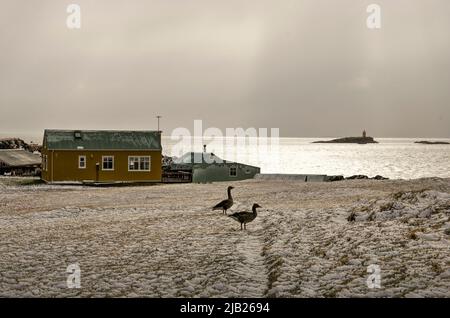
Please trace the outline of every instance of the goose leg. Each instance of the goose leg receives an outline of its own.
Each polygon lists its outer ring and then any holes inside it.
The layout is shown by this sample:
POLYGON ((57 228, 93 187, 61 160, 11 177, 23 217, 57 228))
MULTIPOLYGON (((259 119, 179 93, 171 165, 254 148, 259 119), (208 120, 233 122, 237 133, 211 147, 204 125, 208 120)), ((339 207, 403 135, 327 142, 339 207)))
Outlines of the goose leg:
POLYGON ((242 226, 242 222, 241 225, 241 231, 243 229, 242 226))

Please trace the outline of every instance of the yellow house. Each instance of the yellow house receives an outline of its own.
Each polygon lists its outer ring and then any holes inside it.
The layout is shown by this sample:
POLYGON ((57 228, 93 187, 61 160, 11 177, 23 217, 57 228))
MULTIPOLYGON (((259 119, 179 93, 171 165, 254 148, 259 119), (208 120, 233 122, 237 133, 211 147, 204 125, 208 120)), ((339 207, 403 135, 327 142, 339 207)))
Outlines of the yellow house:
POLYGON ((128 182, 160 182, 162 174, 162 158, 161 135, 159 131, 141 131, 63 130, 44 130, 42 153, 42 179, 47 182, 86 182, 105 183, 128 182))

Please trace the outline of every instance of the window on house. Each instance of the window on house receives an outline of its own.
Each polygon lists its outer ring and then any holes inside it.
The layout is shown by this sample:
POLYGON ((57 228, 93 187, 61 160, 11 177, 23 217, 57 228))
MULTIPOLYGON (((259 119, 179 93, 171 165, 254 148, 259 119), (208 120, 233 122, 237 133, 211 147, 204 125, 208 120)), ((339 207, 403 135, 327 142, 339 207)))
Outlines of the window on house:
POLYGON ((150 171, 150 156, 130 156, 128 160, 129 171, 150 171))
POLYGON ((148 157, 141 157, 140 160, 140 170, 147 171, 151 170, 149 168, 149 164, 150 158, 148 157))
POLYGON ((102 159, 102 170, 114 170, 114 157, 112 156, 103 156, 102 159))
POLYGON ((78 159, 79 159, 78 161, 78 165, 79 169, 85 169, 86 167, 86 156, 79 156, 78 159))
POLYGON ((233 177, 237 176, 237 168, 235 167, 230 167, 229 170, 229 175, 233 177))
POLYGON ((139 170, 139 157, 129 157, 129 171, 132 171, 139 170))
POLYGON ((246 174, 250 174, 251 172, 252 171, 248 168, 246 168, 245 171, 246 174))

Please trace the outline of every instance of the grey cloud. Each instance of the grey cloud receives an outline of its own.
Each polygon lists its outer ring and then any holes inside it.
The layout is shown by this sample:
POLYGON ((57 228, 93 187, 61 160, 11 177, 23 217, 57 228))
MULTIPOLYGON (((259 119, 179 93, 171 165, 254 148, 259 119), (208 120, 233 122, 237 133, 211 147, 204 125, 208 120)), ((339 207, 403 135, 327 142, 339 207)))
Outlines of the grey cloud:
POLYGON ((450 60, 450 19, 450 2, 445 0, 377 1, 382 7, 382 30, 368 30, 365 26, 366 6, 373 1, 292 0, 280 1, 259 0, 109 1, 41 1, 3 0, 0 15, 0 132, 17 131, 40 131, 45 128, 105 128, 138 129, 155 128, 154 115, 162 114, 165 132, 179 126, 192 127, 194 119, 204 119, 204 125, 220 127, 279 127, 283 136, 335 136, 357 134, 364 128, 378 137, 450 137, 450 60), (80 4, 82 11, 82 30, 68 30, 65 25, 66 6, 73 2, 80 4))

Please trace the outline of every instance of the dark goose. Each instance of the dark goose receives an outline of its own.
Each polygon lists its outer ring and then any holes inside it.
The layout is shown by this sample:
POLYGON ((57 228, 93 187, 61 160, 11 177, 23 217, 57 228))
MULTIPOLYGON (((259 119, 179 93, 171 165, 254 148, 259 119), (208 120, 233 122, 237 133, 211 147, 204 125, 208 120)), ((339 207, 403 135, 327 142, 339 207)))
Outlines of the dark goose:
POLYGON ((230 217, 239 222, 240 222, 241 226, 241 231, 242 229, 242 225, 244 225, 244 229, 246 229, 246 224, 251 222, 257 217, 257 213, 256 209, 259 208, 261 208, 261 206, 256 203, 254 203, 252 208, 252 212, 236 212, 229 216, 230 217))
POLYGON ((226 215, 226 211, 232 207, 233 203, 233 199, 231 195, 231 190, 235 188, 233 186, 229 186, 227 189, 228 197, 229 198, 222 201, 213 207, 212 210, 222 210, 224 215, 225 213, 226 215))

